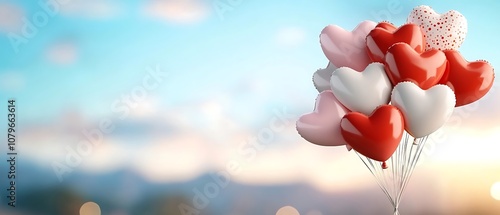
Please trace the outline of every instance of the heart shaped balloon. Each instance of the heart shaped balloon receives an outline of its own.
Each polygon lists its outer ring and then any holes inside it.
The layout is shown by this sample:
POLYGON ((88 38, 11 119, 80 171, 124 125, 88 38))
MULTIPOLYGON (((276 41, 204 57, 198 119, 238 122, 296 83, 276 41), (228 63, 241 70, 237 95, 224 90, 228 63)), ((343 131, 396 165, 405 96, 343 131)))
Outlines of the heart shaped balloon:
POLYGON ((409 45, 405 43, 396 43, 388 49, 385 58, 385 62, 387 74, 393 85, 403 81, 410 81, 414 82, 423 89, 428 89, 439 82, 446 70, 447 66, 447 61, 444 53, 435 49, 429 50, 422 53, 417 52, 409 45))
POLYGON ((385 72, 383 63, 370 63, 361 73, 348 67, 341 67, 333 72, 330 83, 332 91, 336 98, 346 107, 350 110, 360 112, 366 115, 371 114, 375 108, 381 105, 389 103, 392 86, 385 72))
POLYGON ((423 5, 414 8, 408 17, 407 22, 416 24, 420 26, 426 36, 427 50, 434 48, 439 50, 452 49, 458 49, 464 41, 467 33, 467 20, 462 14, 455 10, 451 10, 446 13, 441 15, 428 6, 423 5))
POLYGON ((347 31, 340 27, 335 25, 329 25, 323 29, 320 35, 320 41, 322 49, 325 55, 329 60, 332 63, 337 67, 349 67, 359 71, 363 70, 371 61, 365 50, 365 39, 367 35, 376 25, 376 23, 371 21, 363 21, 351 32, 347 31))
POLYGON ((455 104, 455 96, 452 90, 447 85, 437 85, 427 90, 423 90, 415 84, 410 82, 402 82, 394 87, 391 98, 391 104, 398 108, 402 113, 404 117, 406 131, 416 138, 424 137, 432 133, 441 127, 449 118, 453 112, 455 104))
POLYGON ((313 112, 300 117, 296 123, 296 128, 299 134, 306 140, 317 145, 330 146, 334 146, 347 145, 341 134, 340 129, 340 121, 344 115, 350 112, 338 101, 330 90, 327 90, 320 93, 317 98, 315 107, 313 112))
POLYGON ((466 105, 478 100, 484 96, 492 87, 494 79, 494 69, 487 61, 479 61, 469 62, 465 59, 462 56, 457 50, 445 50, 444 52, 449 63, 449 74, 444 83, 450 87, 454 91, 456 99, 456 107, 466 105))
POLYGON ((386 28, 377 27, 371 31, 368 35, 366 39, 366 45, 368 53, 371 59, 376 62, 383 62, 386 53, 389 47, 398 42, 403 42, 408 44, 418 53, 422 53, 425 49, 425 38, 419 26, 412 24, 406 24, 397 29, 394 32, 391 27, 384 27, 386 28), (391 30, 387 30, 387 28, 391 30))
POLYGON ((327 67, 324 69, 320 69, 315 72, 312 79, 315 87, 318 91, 319 92, 321 92, 327 90, 331 90, 330 85, 330 81, 332 73, 338 68, 331 63, 329 63, 327 67))
POLYGON ((392 24, 392 23, 385 21, 378 23, 375 28, 382 28, 390 32, 392 32, 396 31, 397 27, 392 24))
POLYGON ((348 144, 355 150, 361 154, 371 159, 383 162, 390 158, 397 148, 400 141, 401 141, 404 130, 404 123, 402 114, 396 107, 389 105, 384 105, 379 107, 369 116, 363 114, 358 112, 352 112, 347 114, 341 121, 341 131, 342 135, 348 144))

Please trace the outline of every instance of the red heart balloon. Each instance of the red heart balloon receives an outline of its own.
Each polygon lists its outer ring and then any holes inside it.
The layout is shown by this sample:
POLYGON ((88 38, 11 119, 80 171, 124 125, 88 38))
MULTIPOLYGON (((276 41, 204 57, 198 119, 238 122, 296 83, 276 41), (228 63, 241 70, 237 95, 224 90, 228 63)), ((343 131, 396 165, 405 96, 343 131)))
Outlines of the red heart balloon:
POLYGON ((385 58, 385 62, 386 72, 393 85, 403 81, 412 81, 424 90, 426 90, 438 83, 447 69, 447 60, 445 54, 441 51, 433 49, 420 53, 416 52, 411 46, 406 43, 396 43, 388 49, 385 58))
POLYGON ((354 150, 371 159, 383 162, 390 158, 397 148, 400 141, 401 141, 404 129, 404 122, 402 114, 397 108, 391 105, 380 105, 369 117, 359 112, 351 112, 345 115, 341 121, 341 133, 345 140, 354 150))
POLYGON ((384 21, 385 22, 381 22, 377 24, 375 28, 382 28, 388 30, 389 32, 393 32, 398 28, 392 24, 392 23, 384 21))
POLYGON ((395 26, 388 26, 392 24, 387 23, 381 24, 381 23, 367 35, 366 41, 366 45, 369 57, 374 61, 383 63, 384 57, 389 47, 398 42, 403 42, 409 44, 416 52, 421 53, 425 50, 425 38, 423 33, 421 29, 418 25, 412 24, 406 24, 395 30, 395 26))
POLYGON ((484 96, 492 87, 494 79, 494 69, 487 61, 480 61, 468 62, 457 50, 445 50, 444 53, 449 63, 449 73, 447 77, 443 77, 441 82, 447 85, 455 92, 456 102, 456 107, 466 105, 478 100, 484 96))

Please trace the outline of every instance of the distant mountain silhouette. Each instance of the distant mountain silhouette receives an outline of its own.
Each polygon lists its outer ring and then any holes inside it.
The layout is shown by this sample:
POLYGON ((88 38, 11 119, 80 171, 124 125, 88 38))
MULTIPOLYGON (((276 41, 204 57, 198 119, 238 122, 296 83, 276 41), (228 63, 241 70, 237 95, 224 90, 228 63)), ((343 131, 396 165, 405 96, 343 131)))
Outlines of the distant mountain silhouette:
MULTIPOLYGON (((198 202, 200 197, 193 189, 199 191, 208 202, 205 208, 199 211, 199 215, 274 215, 279 208, 288 205, 295 207, 302 215, 307 215, 311 211, 318 211, 325 215, 379 215, 391 214, 391 207, 387 199, 374 182, 374 186, 364 190, 344 192, 324 192, 304 183, 298 183, 283 185, 250 185, 230 182, 223 188, 217 185, 218 192, 214 187, 217 183, 209 173, 188 181, 173 183, 153 183, 146 180, 130 169, 124 169, 98 174, 88 174, 76 171, 67 175, 63 182, 59 183, 50 166, 40 166, 21 159, 18 165, 18 203, 14 215, 60 215, 77 214, 78 209, 84 202, 91 201, 99 203, 103 215, 111 214, 117 211, 124 211, 132 215, 183 215, 179 209, 179 205, 196 208, 192 198, 198 195, 198 202)), ((408 215, 443 214, 437 211, 436 205, 418 209, 419 213, 414 213, 415 207, 405 207, 411 205, 415 198, 409 198, 402 201, 401 212, 408 215)), ((471 207, 467 212, 454 212, 451 214, 495 214, 492 209, 471 207)), ((0 214, 6 214, 11 215, 12 210, 3 203, 0 207, 0 214)), ((419 180, 419 187, 429 185, 433 181, 419 180)), ((0 165, 1 171, 5 171, 7 167, 4 161, 0 165)), ((7 188, 2 183, 2 189, 7 188)), ((416 205, 423 205, 421 201, 416 205)))

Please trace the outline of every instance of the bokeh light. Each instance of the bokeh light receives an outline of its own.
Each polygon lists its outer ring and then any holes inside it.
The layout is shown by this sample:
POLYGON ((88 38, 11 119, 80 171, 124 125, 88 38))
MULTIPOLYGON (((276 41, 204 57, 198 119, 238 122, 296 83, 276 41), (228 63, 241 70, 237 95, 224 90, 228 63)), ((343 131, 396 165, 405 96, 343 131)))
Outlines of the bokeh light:
POLYGON ((300 214, 294 207, 290 206, 285 206, 281 208, 277 211, 276 215, 300 215, 300 214))
POLYGON ((83 204, 80 209, 80 215, 101 215, 101 212, 100 207, 97 203, 93 202, 87 202, 83 204))
POLYGON ((495 183, 494 183, 491 188, 490 191, 492 198, 494 198, 496 200, 500 201, 500 181, 495 183))

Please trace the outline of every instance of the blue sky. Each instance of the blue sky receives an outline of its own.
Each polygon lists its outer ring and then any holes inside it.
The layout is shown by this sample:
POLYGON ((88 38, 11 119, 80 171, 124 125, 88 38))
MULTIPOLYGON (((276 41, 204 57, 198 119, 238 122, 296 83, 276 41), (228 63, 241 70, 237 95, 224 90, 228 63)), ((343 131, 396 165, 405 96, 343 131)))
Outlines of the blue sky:
MULTIPOLYGON (((147 66, 159 64, 163 69, 172 73, 176 78, 157 91, 160 97, 167 96, 170 103, 185 102, 207 98, 221 91, 231 91, 234 86, 249 79, 264 80, 271 84, 271 90, 275 101, 290 102, 278 94, 297 90, 310 98, 314 97, 315 92, 308 80, 312 71, 325 65, 326 61, 320 49, 317 37, 322 28, 328 24, 336 24, 351 30, 358 22, 368 19, 377 21, 394 6, 396 13, 389 18, 396 24, 402 24, 411 8, 428 2, 422 1, 375 3, 364 1, 350 1, 346 3, 330 1, 297 1, 293 3, 286 1, 242 1, 224 13, 220 19, 211 1, 192 1, 206 3, 206 15, 201 19, 185 24, 176 24, 163 19, 150 18, 144 11, 148 1, 105 1, 113 9, 103 11, 110 14, 86 16, 71 10, 68 14, 59 13, 50 18, 47 25, 39 28, 39 32, 26 44, 21 45, 19 53, 14 54, 8 39, 3 35, 0 40, 0 46, 5 47, 0 53, 2 60, 0 70, 18 72, 24 84, 22 89, 7 92, 3 89, 2 96, 14 96, 20 99, 28 117, 51 117, 66 105, 78 106, 90 114, 107 113, 108 101, 119 96, 121 92, 137 83, 147 66), (74 47, 77 57, 68 65, 58 65, 47 59, 47 49, 65 42, 74 47), (284 29, 300 35, 287 44, 277 43, 277 34, 284 29)), ((428 3, 440 13, 454 8, 469 18, 469 33, 461 50, 468 59, 487 59, 494 65, 498 64, 496 48, 500 44, 495 35, 497 27, 486 24, 495 19, 495 3, 428 3)), ((10 1, 22 9, 28 19, 41 10, 40 6, 31 1, 10 1)))

